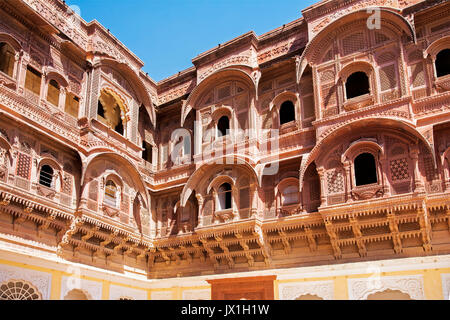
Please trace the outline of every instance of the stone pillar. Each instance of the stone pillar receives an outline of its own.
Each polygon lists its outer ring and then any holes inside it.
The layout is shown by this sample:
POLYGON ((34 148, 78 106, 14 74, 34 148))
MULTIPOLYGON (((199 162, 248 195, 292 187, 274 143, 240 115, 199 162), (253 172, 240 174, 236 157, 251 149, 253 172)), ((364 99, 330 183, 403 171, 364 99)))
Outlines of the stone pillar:
POLYGON ((58 106, 60 110, 65 111, 65 107, 66 95, 67 94, 66 91, 68 89, 61 87, 60 92, 58 106))
POLYGON ((317 171, 320 179, 321 195, 320 193, 321 204, 320 206, 322 207, 326 205, 326 199, 325 192, 326 188, 325 177, 325 169, 322 167, 317 167, 317 171))
POLYGON ((256 185, 255 184, 251 184, 250 187, 250 192, 251 202, 250 217, 255 218, 253 217, 257 217, 258 209, 258 189, 256 185))
POLYGON ((410 154, 410 156, 412 160, 413 170, 413 174, 414 192, 418 193, 419 192, 424 192, 425 190, 423 182, 420 173, 418 157, 419 155, 419 149, 418 145, 414 145, 416 146, 411 147, 410 154))
POLYGON ((203 210, 204 198, 199 194, 194 195, 196 196, 198 204, 198 226, 201 227, 204 225, 203 212, 203 210))
POLYGON ((351 163, 348 161, 347 160, 344 164, 344 173, 345 185, 345 189, 346 201, 352 200, 351 192, 352 188, 351 166, 351 163))
POLYGON ((239 192, 238 188, 234 185, 232 187, 232 204, 233 220, 235 220, 235 221, 240 219, 239 206, 237 200, 239 196, 239 192))
POLYGON ((383 181, 382 180, 383 190, 383 195, 388 197, 391 196, 389 180, 388 179, 388 172, 390 169, 390 165, 387 156, 386 156, 381 159, 380 158, 381 167, 380 169, 383 181))
POLYGON ((196 121, 194 121, 194 155, 200 155, 202 151, 202 120, 200 116, 200 112, 196 110, 196 121))
POLYGON ((447 192, 450 188, 450 164, 448 159, 446 158, 445 157, 443 163, 444 179, 445 189, 447 192))
POLYGON ((47 81, 47 77, 45 73, 46 72, 43 72, 41 78, 41 83, 39 99, 39 105, 42 105, 41 101, 46 99, 46 94, 48 90, 47 91, 48 86, 47 81))

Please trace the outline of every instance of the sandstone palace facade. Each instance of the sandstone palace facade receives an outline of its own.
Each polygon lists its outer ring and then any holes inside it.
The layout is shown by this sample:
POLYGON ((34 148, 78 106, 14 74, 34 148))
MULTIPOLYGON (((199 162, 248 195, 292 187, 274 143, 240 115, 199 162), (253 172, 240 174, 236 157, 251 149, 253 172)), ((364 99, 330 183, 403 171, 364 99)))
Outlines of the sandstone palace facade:
POLYGON ((192 58, 193 66, 157 83, 142 71, 143 62, 97 21, 85 22, 61 0, 0 0, 0 299, 450 299, 450 2, 433 0, 324 0, 301 11, 301 18, 260 36, 251 31, 192 58))

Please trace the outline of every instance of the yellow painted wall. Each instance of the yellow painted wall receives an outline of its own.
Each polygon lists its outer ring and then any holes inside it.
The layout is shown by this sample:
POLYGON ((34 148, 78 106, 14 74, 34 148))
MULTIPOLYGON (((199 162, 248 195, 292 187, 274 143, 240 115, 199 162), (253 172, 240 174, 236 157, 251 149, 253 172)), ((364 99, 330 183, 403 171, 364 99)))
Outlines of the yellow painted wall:
MULTIPOLYGON (((61 285, 63 276, 72 276, 102 283, 102 300, 108 300, 110 296, 110 289, 111 285, 115 285, 145 291, 147 294, 147 299, 150 300, 153 292, 170 291, 173 300, 182 300, 183 292, 187 290, 201 290, 210 289, 210 286, 178 287, 151 289, 144 287, 138 287, 108 280, 85 276, 76 275, 48 268, 0 259, 0 265, 11 266, 26 269, 38 271, 51 274, 51 280, 50 300, 59 300, 61 297, 61 285)), ((425 298, 429 300, 440 300, 444 299, 441 274, 450 274, 450 266, 449 268, 418 270, 406 271, 384 272, 380 273, 380 277, 419 275, 423 276, 423 282, 425 298)), ((339 300, 349 300, 348 287, 348 279, 369 278, 372 274, 354 274, 331 277, 303 278, 284 280, 274 280, 274 294, 275 300, 279 299, 279 285, 287 283, 319 281, 333 281, 334 287, 334 299, 339 300)), ((180 283, 183 280, 179 279, 180 283)))

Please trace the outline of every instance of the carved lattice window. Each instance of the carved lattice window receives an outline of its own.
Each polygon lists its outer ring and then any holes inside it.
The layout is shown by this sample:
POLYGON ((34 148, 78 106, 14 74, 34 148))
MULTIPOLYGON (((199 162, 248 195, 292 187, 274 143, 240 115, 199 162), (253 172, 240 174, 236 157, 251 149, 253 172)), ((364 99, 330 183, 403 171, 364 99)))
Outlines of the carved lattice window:
POLYGON ((28 179, 29 179, 31 170, 31 157, 28 155, 21 153, 18 154, 18 155, 16 175, 23 178, 28 179))
POLYGON ((390 160, 391 175, 392 181, 396 182, 394 181, 406 180, 410 178, 409 171, 408 160, 405 158, 401 158, 401 159, 390 160))
POLYGON ((30 284, 23 281, 11 280, 7 282, 0 285, 0 300, 43 300, 41 295, 36 288, 35 288, 30 284))
POLYGON ((327 179, 328 193, 331 194, 336 193, 340 193, 344 192, 344 175, 342 171, 337 169, 327 172, 327 179))

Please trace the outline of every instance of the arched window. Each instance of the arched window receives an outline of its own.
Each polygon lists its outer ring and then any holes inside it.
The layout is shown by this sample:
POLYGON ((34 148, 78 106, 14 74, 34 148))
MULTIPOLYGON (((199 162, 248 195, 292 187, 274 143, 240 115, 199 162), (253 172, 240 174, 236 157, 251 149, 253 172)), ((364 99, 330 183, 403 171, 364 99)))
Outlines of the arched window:
POLYGON ((219 120, 217 126, 217 131, 218 137, 226 136, 227 135, 230 128, 229 118, 226 116, 222 116, 219 120))
POLYGON ((437 54, 435 63, 436 69, 437 77, 441 77, 450 74, 450 49, 444 49, 437 54))
POLYGON ((295 120, 295 107, 292 101, 284 101, 280 108, 280 125, 282 125, 286 123, 288 123, 295 120))
POLYGON ((369 153, 362 153, 355 158, 354 162, 355 178, 356 186, 360 186, 375 183, 377 183, 377 179, 376 164, 375 159, 373 155, 369 153))
POLYGON ((191 153, 191 141, 190 136, 183 136, 183 155, 190 155, 191 153))
POLYGON ((288 185, 290 186, 285 187, 282 192, 282 205, 285 206, 286 206, 299 203, 299 197, 298 186, 292 185, 288 185))
POLYGON ((232 207, 232 189, 230 184, 228 183, 224 183, 219 187, 218 192, 218 209, 221 210, 231 209, 232 207))
POLYGON ((39 184, 49 188, 53 187, 53 179, 54 171, 52 167, 48 165, 43 165, 40 171, 39 180, 39 184))
POLYGON ((112 207, 117 207, 117 187, 115 183, 111 180, 108 180, 105 187, 105 194, 104 203, 112 207))
POLYGON ((72 290, 68 292, 64 298, 64 300, 89 300, 87 296, 82 290, 76 289, 72 289, 72 290))
POLYGON ((52 80, 49 81, 47 96, 47 101, 54 105, 55 106, 59 106, 60 87, 59 86, 58 82, 52 79, 52 80))
POLYGON ((346 95, 347 99, 349 99, 370 93, 370 90, 369 79, 365 72, 355 72, 348 77, 345 85, 346 89, 346 95))
POLYGON ((13 77, 14 67, 15 57, 15 53, 11 46, 6 43, 2 42, 4 43, 0 43, 0 71, 6 74, 11 77, 13 77))
POLYGON ((118 98, 114 95, 102 89, 98 103, 97 116, 98 114, 98 120, 118 133, 124 136, 125 128, 122 118, 122 110, 120 106, 122 105, 118 98))

